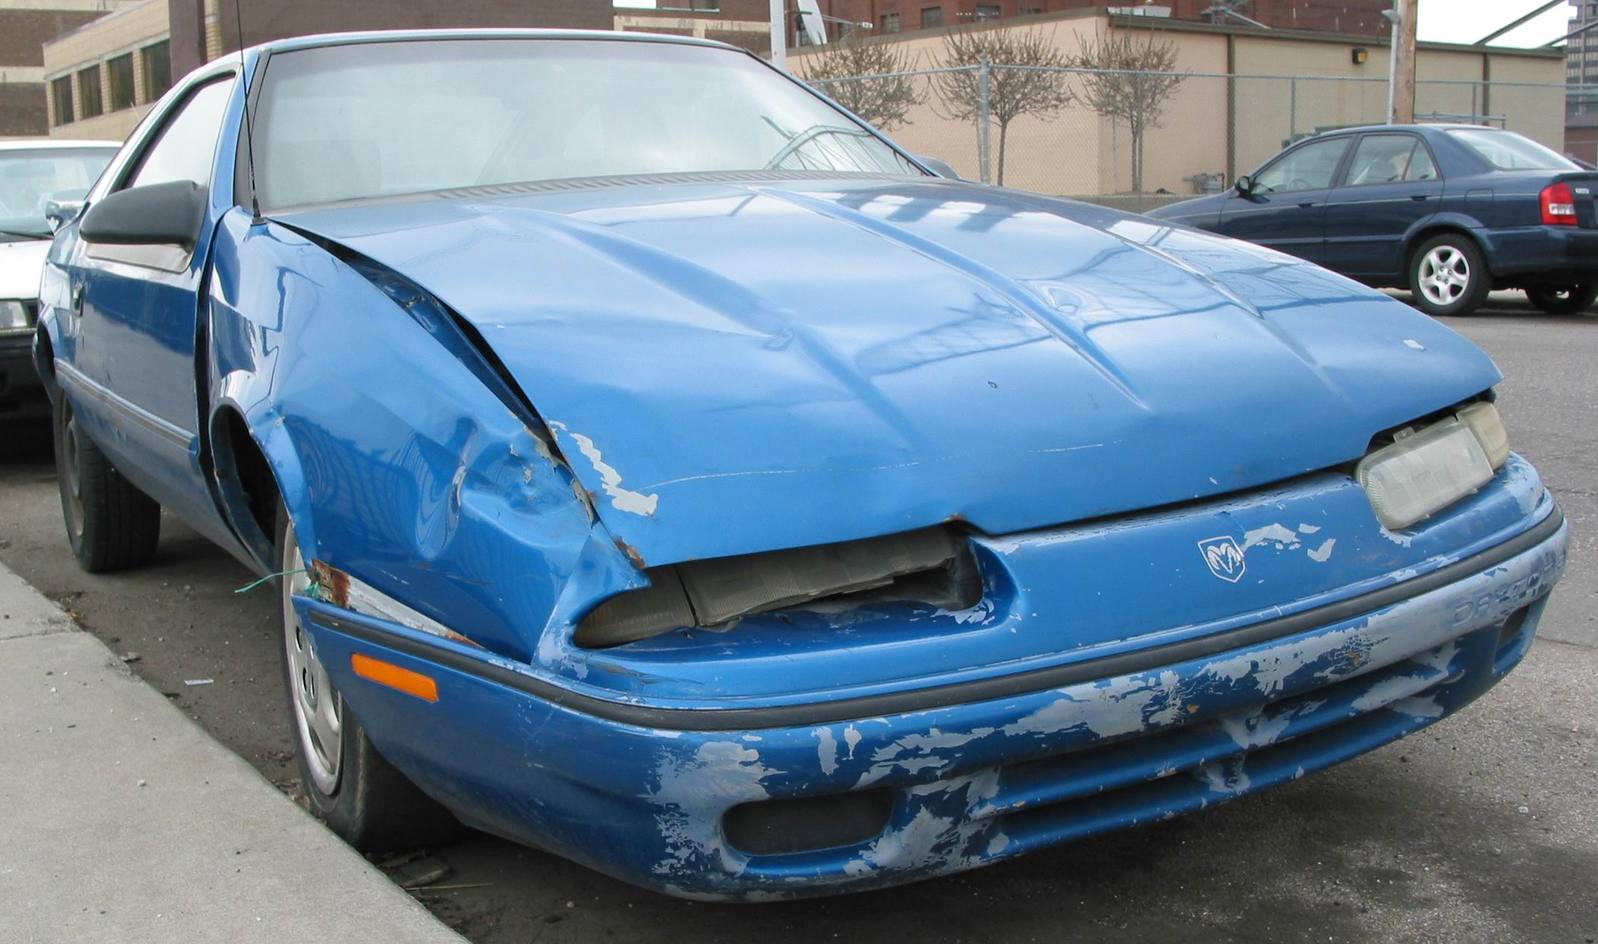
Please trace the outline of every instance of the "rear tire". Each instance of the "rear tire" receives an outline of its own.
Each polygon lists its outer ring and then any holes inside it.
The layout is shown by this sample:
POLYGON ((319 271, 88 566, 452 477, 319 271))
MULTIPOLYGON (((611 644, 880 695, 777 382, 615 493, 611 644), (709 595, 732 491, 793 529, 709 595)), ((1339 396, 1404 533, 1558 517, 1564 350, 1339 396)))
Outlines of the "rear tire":
POLYGON ((148 562, 156 553, 160 530, 160 506, 127 480, 116 469, 81 428, 65 392, 56 389, 52 401, 52 424, 56 470, 66 532, 73 552, 82 570, 93 574, 131 568, 148 562))
POLYGON ((1473 240, 1463 234, 1444 233, 1424 241, 1410 257, 1409 284, 1414 305, 1430 315, 1440 317, 1467 315, 1479 308, 1491 287, 1491 276, 1482 253, 1473 240))
POLYGON ((1527 297, 1533 305, 1545 313, 1555 315, 1566 315, 1578 313, 1589 309, 1598 298, 1598 283, 1579 283, 1568 285, 1539 285, 1528 287, 1526 291, 1527 297))
POLYGON ((291 520, 279 501, 276 534, 280 618, 283 629, 283 671, 296 763, 311 812, 354 848, 365 853, 414 849, 456 838, 464 829, 451 814, 416 788, 378 753, 362 726, 334 688, 292 605, 292 595, 306 593, 310 579, 303 573, 290 573, 305 568, 291 520))

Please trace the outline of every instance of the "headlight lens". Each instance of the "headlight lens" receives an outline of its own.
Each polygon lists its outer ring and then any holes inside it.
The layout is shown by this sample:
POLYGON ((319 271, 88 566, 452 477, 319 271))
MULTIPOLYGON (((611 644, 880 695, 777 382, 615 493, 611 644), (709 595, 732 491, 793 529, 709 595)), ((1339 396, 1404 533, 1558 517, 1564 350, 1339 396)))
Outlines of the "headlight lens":
POLYGON ((14 300, 2 300, 0 304, 0 334, 19 334, 31 332, 33 326, 33 315, 31 305, 22 301, 14 300))
POLYGON ((1488 403, 1475 403, 1456 412, 1455 416, 1435 422, 1365 456, 1355 472, 1383 526, 1394 531, 1407 528, 1473 492, 1491 480, 1495 470, 1506 461, 1509 453, 1507 435, 1495 406, 1488 403))

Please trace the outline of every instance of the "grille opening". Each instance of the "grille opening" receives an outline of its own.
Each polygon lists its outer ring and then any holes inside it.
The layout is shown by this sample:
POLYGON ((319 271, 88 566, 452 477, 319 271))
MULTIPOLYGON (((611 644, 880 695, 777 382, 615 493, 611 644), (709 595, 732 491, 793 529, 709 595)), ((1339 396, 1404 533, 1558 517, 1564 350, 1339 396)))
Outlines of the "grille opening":
POLYGON ((964 536, 948 526, 856 541, 656 567, 645 571, 652 585, 608 598, 580 621, 573 640, 584 648, 606 648, 653 637, 679 628, 729 629, 743 616, 786 610, 838 612, 878 603, 914 603, 954 610, 969 608, 982 598, 981 574, 964 536))
POLYGON ((1499 631, 1495 653, 1495 662, 1500 662, 1512 653, 1521 643, 1531 607, 1529 605, 1518 610, 1506 619, 1499 631))
POLYGON ((782 855, 856 845, 876 837, 886 827, 894 805, 894 792, 888 788, 829 795, 770 800, 742 804, 727 811, 723 818, 723 828, 732 846, 750 855, 782 855))

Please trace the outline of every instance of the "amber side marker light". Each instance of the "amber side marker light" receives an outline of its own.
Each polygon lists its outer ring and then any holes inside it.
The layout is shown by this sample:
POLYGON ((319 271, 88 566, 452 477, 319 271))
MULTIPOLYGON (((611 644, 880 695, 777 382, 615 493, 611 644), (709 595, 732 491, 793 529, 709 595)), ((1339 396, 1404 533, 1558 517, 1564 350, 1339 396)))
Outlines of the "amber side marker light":
POLYGON ((351 658, 351 667, 357 675, 378 684, 383 685, 432 703, 438 702, 437 684, 435 680, 427 676, 382 660, 359 653, 352 653, 351 658))

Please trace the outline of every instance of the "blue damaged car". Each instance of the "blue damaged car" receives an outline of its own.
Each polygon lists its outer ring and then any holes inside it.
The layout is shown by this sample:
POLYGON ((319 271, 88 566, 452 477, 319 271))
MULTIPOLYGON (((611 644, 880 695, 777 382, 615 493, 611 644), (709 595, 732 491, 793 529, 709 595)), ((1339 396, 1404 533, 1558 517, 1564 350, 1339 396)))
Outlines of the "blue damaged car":
POLYGON ((50 251, 34 353, 52 396, 63 511, 73 552, 93 572, 149 560, 164 507, 279 586, 287 711, 311 808, 358 848, 398 847, 454 818, 673 895, 750 900, 866 889, 969 869, 1093 833, 1161 820, 1309 774, 1432 724, 1488 690, 1523 658, 1567 554, 1564 518, 1531 466, 1513 453, 1493 399, 1498 369, 1450 329, 1354 282, 1271 250, 1100 208, 946 179, 846 112, 742 50, 689 38, 471 31, 342 35, 276 41, 209 64, 175 85, 132 136, 50 251))

